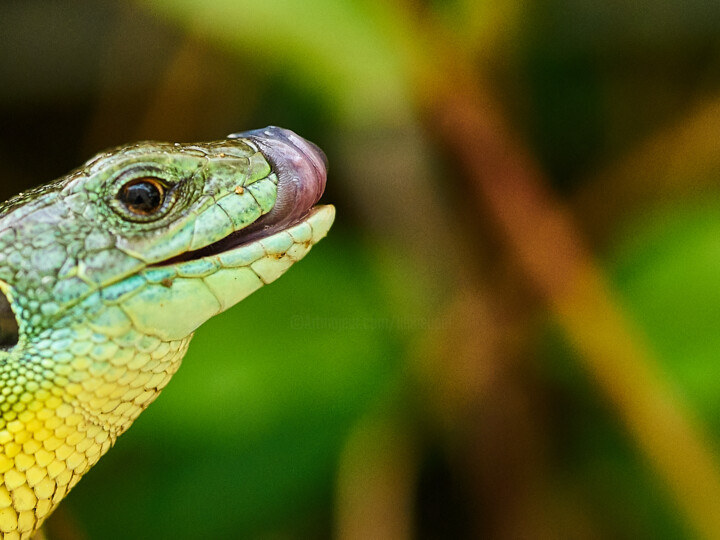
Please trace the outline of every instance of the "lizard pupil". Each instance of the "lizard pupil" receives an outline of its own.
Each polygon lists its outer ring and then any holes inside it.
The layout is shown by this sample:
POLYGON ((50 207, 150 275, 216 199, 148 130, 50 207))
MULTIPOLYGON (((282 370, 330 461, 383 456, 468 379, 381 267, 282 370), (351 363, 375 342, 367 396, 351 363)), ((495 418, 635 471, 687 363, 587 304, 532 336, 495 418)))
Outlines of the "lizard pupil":
POLYGON ((135 180, 123 186, 119 195, 119 199, 131 212, 141 215, 149 215, 154 213, 162 207, 165 195, 165 187, 157 180, 153 178, 142 178, 144 179, 135 180))

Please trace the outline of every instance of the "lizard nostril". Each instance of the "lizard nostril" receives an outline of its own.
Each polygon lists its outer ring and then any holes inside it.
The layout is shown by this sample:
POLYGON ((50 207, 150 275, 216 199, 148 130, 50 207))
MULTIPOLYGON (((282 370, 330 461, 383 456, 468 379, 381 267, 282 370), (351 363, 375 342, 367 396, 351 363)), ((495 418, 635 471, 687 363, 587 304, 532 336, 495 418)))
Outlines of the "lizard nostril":
POLYGON ((0 350, 8 350, 17 345, 19 338, 19 328, 16 317, 12 309, 9 301, 6 295, 0 291, 0 350))

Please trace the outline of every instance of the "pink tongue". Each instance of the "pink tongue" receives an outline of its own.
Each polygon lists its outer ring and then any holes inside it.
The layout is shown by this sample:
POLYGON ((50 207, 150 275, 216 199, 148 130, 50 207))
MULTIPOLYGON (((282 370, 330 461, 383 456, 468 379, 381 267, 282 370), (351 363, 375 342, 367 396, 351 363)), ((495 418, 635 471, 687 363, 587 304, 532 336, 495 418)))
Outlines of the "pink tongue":
POLYGON ((252 140, 260 149, 268 160, 279 179, 278 190, 278 198, 273 208, 263 221, 282 227, 303 217, 320 198, 325 188, 327 176, 327 160, 323 152, 315 145, 298 136, 292 131, 276 127, 269 127, 264 129, 229 136, 233 138, 241 136, 252 140))
POLYGON ((263 230, 267 234, 267 229, 280 230, 302 219, 320 198, 326 186, 327 174, 327 158, 320 148, 289 130, 271 126, 263 129, 230 135, 229 138, 248 138, 257 145, 270 163, 279 180, 277 200, 272 210, 246 229, 247 233, 263 230))

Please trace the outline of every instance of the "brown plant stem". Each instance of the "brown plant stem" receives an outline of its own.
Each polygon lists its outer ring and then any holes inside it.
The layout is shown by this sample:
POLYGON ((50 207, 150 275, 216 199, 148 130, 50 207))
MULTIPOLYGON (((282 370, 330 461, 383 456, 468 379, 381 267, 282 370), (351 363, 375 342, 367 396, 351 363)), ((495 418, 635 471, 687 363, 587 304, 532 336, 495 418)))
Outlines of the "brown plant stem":
POLYGON ((603 273, 598 267, 567 211, 548 189, 538 168, 520 145, 516 144, 496 111, 500 109, 471 76, 464 77, 455 71, 453 78, 440 78, 448 83, 425 101, 431 130, 441 138, 468 174, 479 210, 489 213, 506 243, 508 251, 529 280, 554 312, 568 339, 579 353, 579 357, 670 491, 676 503, 697 533, 706 538, 720 538, 720 515, 715 507, 720 495, 720 476, 713 452, 701 427, 695 424, 685 406, 662 375, 648 348, 627 319, 603 273))

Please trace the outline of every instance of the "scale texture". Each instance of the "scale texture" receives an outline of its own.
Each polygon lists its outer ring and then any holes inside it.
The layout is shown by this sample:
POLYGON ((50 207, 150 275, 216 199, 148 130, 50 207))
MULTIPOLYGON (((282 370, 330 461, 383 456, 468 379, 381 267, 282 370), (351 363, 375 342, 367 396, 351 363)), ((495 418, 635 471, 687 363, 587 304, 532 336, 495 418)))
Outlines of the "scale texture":
POLYGON ((272 210, 283 188, 284 167, 275 155, 273 163, 254 139, 241 137, 203 144, 141 143, 101 154, 62 179, 16 197, 0 207, 0 287, 7 312, 0 318, 0 332, 4 345, 0 353, 0 529, 3 540, 30 538, 59 502, 157 396, 178 369, 195 328, 285 272, 327 233, 335 216, 333 206, 317 206, 301 218, 267 235, 257 234, 245 242, 236 240, 244 229, 272 210), (147 178, 161 183, 162 205, 150 215, 135 213, 123 206, 122 190, 147 178), (231 244, 221 244, 227 238, 236 238, 231 244))

